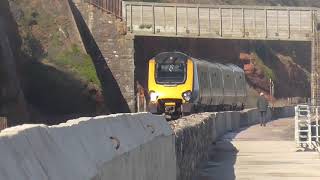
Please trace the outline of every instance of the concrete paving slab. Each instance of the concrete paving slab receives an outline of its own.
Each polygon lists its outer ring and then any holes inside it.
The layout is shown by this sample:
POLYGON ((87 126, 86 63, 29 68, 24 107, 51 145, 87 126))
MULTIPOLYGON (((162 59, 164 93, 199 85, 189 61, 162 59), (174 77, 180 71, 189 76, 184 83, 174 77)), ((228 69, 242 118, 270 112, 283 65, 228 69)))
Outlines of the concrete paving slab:
POLYGON ((316 152, 298 152, 294 140, 294 118, 285 118, 269 122, 266 127, 262 127, 259 125, 255 125, 247 128, 243 128, 237 132, 227 133, 213 148, 210 160, 204 164, 199 173, 195 178, 195 180, 259 180, 269 179, 276 180, 280 179, 301 180, 311 180, 320 179, 320 155, 316 152))

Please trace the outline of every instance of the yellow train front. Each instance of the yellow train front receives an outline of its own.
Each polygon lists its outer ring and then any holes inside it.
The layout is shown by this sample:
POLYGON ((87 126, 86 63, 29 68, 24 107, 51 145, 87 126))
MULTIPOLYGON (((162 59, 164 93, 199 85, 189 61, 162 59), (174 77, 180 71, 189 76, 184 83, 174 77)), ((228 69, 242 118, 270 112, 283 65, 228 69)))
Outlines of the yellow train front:
POLYGON ((188 56, 180 52, 165 52, 159 54, 149 61, 148 87, 150 100, 148 108, 151 113, 158 114, 178 115, 178 116, 195 112, 208 111, 233 110, 243 110, 246 97, 246 83, 244 71, 240 68, 232 64, 223 65, 218 63, 213 63, 188 56))
POLYGON ((191 112, 192 104, 188 102, 190 102, 192 97, 193 77, 193 64, 192 60, 185 55, 181 53, 171 53, 162 53, 158 55, 154 58, 149 61, 149 68, 148 85, 150 101, 148 107, 148 108, 151 113, 160 114, 164 113, 172 115, 175 113, 184 112, 191 112))

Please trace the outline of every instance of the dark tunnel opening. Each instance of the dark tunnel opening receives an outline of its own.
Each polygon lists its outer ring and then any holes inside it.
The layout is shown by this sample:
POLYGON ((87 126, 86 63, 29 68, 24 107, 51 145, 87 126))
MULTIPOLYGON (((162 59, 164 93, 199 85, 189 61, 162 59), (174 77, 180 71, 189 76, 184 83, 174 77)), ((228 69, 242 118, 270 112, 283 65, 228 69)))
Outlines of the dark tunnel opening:
POLYGON ((148 97, 147 87, 148 77, 148 61, 159 53, 167 51, 180 51, 185 53, 192 57, 199 58, 214 62, 224 63, 233 63, 245 69, 247 81, 250 87, 258 91, 262 90, 268 92, 269 84, 265 82, 272 78, 275 83, 275 92, 274 96, 277 98, 298 97, 310 97, 311 48, 311 42, 268 41, 236 40, 194 38, 151 37, 136 36, 135 39, 135 80, 137 91, 143 91, 144 96, 148 97), (250 65, 254 66, 252 72, 246 70, 250 65))

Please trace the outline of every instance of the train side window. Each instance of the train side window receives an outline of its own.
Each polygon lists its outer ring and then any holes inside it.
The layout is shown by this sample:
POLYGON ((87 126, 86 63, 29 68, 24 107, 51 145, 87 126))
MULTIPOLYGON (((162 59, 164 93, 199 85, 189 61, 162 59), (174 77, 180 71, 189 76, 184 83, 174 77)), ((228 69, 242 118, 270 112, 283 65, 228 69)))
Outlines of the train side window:
POLYGON ((210 74, 206 72, 204 73, 205 77, 204 75, 205 79, 205 85, 206 89, 209 89, 210 88, 210 84, 209 79, 210 81, 209 77, 210 79, 209 75, 210 74))
POLYGON ((215 73, 211 73, 211 78, 212 76, 211 80, 212 88, 216 88, 217 84, 216 78, 216 74, 215 73))
POLYGON ((217 78, 218 84, 218 88, 223 88, 223 76, 221 70, 220 73, 219 73, 217 78))
POLYGON ((209 76, 210 89, 211 88, 215 87, 214 86, 214 77, 213 77, 211 72, 208 72, 209 76))

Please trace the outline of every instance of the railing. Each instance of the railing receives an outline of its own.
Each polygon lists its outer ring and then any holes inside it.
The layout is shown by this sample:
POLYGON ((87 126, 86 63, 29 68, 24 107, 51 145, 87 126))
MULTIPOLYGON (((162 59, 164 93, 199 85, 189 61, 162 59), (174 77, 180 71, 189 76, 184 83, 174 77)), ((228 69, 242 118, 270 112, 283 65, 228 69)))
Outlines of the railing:
POLYGON ((5 117, 0 117, 0 131, 6 128, 7 128, 7 118, 5 117))
POLYGON ((85 1, 108 13, 110 13, 114 15, 118 18, 122 20, 122 0, 87 0, 85 1))
POLYGON ((297 146, 298 147, 307 149, 311 150, 312 149, 319 151, 319 142, 320 138, 319 129, 319 113, 320 107, 318 106, 313 106, 305 104, 300 104, 295 107, 295 138, 297 146))
POLYGON ((127 23, 127 29, 132 33, 139 35, 145 35, 197 37, 213 38, 246 39, 277 40, 311 41, 313 38, 313 25, 314 21, 313 16, 318 9, 312 8, 286 7, 234 6, 221 6, 197 4, 156 3, 123 1, 123 16, 127 23))

